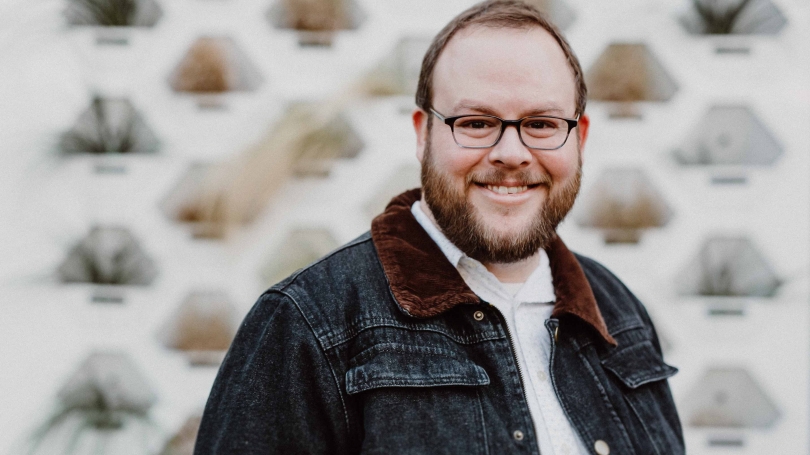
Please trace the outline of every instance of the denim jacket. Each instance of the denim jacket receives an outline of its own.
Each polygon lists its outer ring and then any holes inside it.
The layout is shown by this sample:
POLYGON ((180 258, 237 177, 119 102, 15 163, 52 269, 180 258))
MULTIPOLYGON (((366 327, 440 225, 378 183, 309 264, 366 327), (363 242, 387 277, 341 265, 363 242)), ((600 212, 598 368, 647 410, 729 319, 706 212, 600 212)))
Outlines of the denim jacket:
MULTIPOLYGON (((400 194, 373 223, 371 231, 276 285, 263 294, 246 317, 220 369, 209 398, 198 435, 195 454, 539 454, 538 446, 509 331, 499 311, 476 296, 410 213, 410 205, 419 198, 419 189, 400 194)), ((620 455, 683 454, 683 433, 667 381, 677 370, 664 362, 655 329, 642 305, 614 275, 593 260, 572 254, 557 237, 548 249, 557 300, 551 317, 545 324, 551 341, 550 378, 564 412, 591 453, 620 455)))

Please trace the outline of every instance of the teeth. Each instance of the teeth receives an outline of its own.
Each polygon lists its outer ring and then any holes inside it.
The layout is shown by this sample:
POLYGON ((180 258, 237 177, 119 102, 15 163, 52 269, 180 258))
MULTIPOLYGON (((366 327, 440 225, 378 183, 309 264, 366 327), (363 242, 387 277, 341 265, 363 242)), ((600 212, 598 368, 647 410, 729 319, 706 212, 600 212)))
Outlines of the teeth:
POLYGON ((490 190, 499 194, 514 194, 523 192, 528 190, 528 186, 509 187, 503 186, 499 186, 487 185, 486 187, 490 190))

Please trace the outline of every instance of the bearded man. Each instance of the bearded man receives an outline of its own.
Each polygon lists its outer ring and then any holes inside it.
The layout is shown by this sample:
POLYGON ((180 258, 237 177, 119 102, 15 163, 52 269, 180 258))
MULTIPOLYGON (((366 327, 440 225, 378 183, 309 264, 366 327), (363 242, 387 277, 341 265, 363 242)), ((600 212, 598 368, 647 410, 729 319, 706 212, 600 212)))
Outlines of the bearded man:
POLYGON ((664 363, 655 330, 641 303, 615 276, 593 260, 571 253, 554 231, 571 207, 578 192, 589 120, 585 112, 586 92, 581 67, 565 39, 539 12, 519 0, 481 2, 459 15, 436 36, 423 61, 413 118, 423 186, 394 198, 367 233, 266 291, 248 314, 220 370, 204 413, 195 453, 480 454, 683 454, 682 430, 666 379, 678 370, 664 363))

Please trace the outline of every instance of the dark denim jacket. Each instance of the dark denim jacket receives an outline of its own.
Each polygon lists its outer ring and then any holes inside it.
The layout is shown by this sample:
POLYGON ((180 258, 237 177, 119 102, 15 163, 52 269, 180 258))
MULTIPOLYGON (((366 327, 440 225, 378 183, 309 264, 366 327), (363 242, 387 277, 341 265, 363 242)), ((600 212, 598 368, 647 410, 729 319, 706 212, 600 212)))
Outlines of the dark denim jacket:
MULTIPOLYGON (((539 454, 539 449, 507 327, 500 312, 473 294, 427 235, 405 209, 419 194, 408 192, 393 201, 386 213, 375 221, 371 235, 366 234, 265 292, 246 317, 220 370, 206 407, 194 454, 334 453, 339 454, 539 454)), ((568 418, 593 454, 597 440, 614 455, 682 454, 684 450, 681 427, 666 379, 678 370, 664 363, 656 333, 642 305, 611 273, 591 259, 572 255, 558 239, 549 251, 558 303, 546 325, 552 344, 550 367, 552 384, 568 418)))

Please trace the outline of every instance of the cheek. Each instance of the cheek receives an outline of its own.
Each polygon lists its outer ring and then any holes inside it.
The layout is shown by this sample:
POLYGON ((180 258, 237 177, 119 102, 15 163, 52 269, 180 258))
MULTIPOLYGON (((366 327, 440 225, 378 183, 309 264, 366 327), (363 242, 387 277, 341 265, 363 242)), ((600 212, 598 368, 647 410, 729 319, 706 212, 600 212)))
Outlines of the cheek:
POLYGON ((541 161, 542 166, 543 166, 555 182, 564 181, 576 174, 579 167, 578 153, 575 150, 570 153, 546 155, 541 161))

